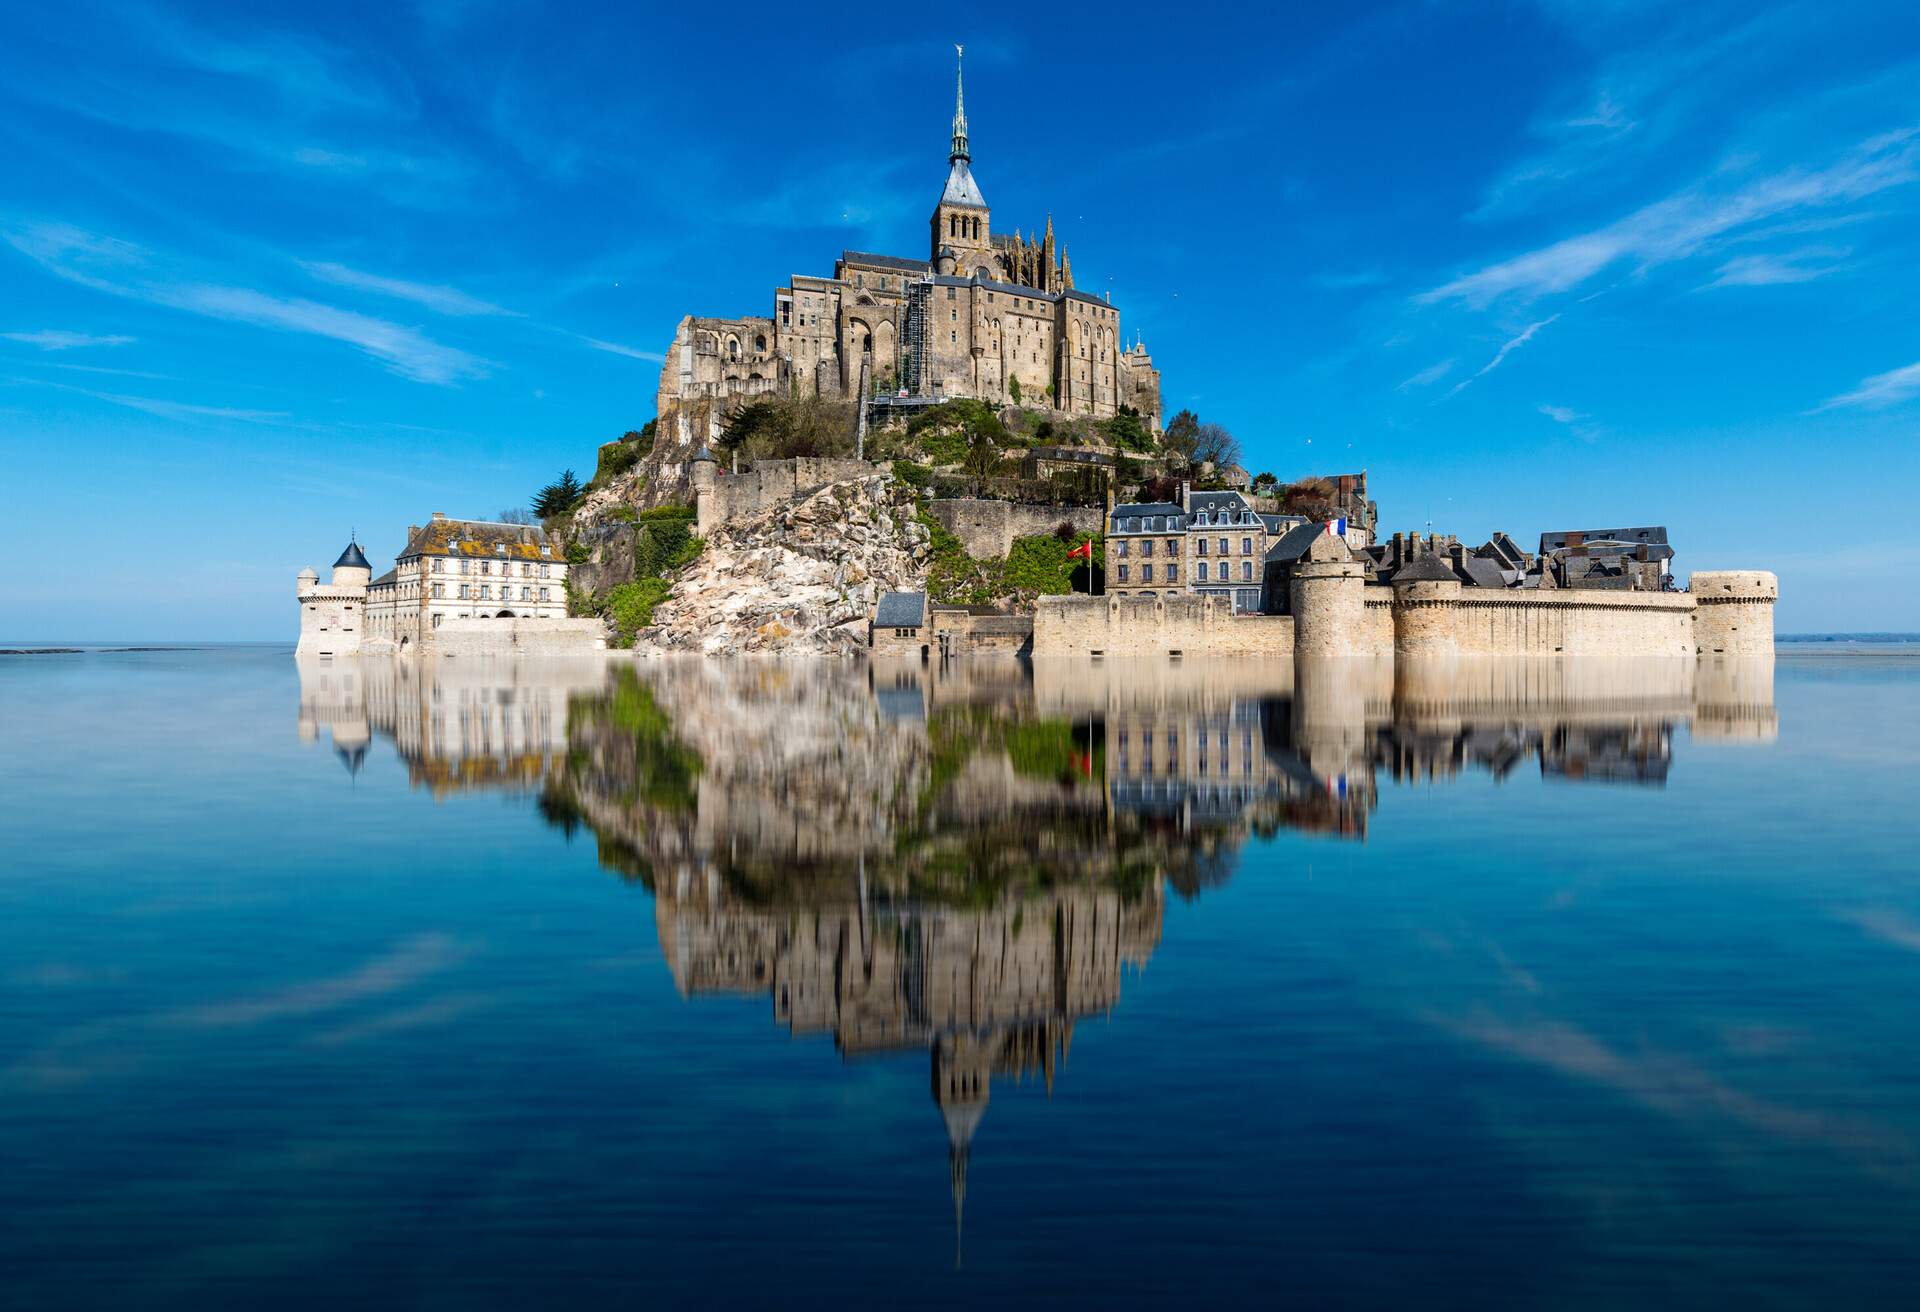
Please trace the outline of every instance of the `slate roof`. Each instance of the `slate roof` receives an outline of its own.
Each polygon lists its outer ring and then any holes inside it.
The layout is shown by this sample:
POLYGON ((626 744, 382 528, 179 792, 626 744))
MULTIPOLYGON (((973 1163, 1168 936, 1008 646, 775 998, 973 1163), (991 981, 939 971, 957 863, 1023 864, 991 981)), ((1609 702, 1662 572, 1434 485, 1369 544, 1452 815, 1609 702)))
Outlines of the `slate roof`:
POLYGON ((541 549, 546 540, 545 530, 537 526, 512 525, 492 522, 447 519, 432 521, 412 536, 398 559, 402 561, 421 556, 518 559, 536 561, 555 561, 565 559, 557 553, 543 553, 541 549))
POLYGON ((1326 534, 1324 526, 1310 521, 1299 524, 1287 532, 1267 551, 1264 560, 1271 563, 1295 563, 1304 558, 1316 539, 1326 534))
POLYGON ((395 584, 397 577, 397 567, 372 580, 368 586, 372 588, 395 584))
POLYGON ((356 541, 350 541, 349 545, 341 554, 334 564, 334 568, 349 567, 355 567, 371 569, 370 564, 356 541))
POLYGON ((1189 509, 1194 512, 1204 511, 1210 514, 1223 509, 1236 514, 1251 511, 1251 505, 1241 493, 1234 491, 1197 491, 1189 494, 1188 501, 1189 509))
POLYGON ((941 203, 986 208, 987 202, 971 174, 968 162, 965 158, 957 158, 952 161, 949 177, 942 194, 941 203))
POLYGON ((1130 531, 1146 533, 1151 532, 1184 531, 1186 520, 1185 513, 1180 506, 1172 503, 1142 503, 1115 506, 1109 517, 1110 530, 1115 532, 1130 531), (1153 516, 1167 517, 1174 521, 1168 528, 1157 530, 1143 528, 1136 530, 1121 530, 1118 526, 1125 518, 1136 517, 1144 519, 1153 516))
POLYGON ((1468 556, 1463 563, 1463 567, 1468 577, 1466 581, 1474 586, 1486 588, 1505 588, 1508 584, 1507 572, 1502 569, 1497 561, 1484 557, 1468 556))
POLYGON ((886 268, 919 273, 926 273, 930 267, 927 262, 873 253, 843 250, 841 260, 844 264, 886 268))
POLYGON ((1590 555, 1618 555, 1635 554, 1642 545, 1648 547, 1650 559, 1662 560, 1671 559, 1674 553, 1668 541, 1667 529, 1662 525, 1632 528, 1615 528, 1550 532, 1541 534, 1539 552, 1545 554, 1569 550, 1567 538, 1577 535, 1584 539, 1582 544, 1590 555))
POLYGON ((925 623, 926 593, 891 591, 882 594, 875 611, 873 623, 876 628, 919 628, 925 623))

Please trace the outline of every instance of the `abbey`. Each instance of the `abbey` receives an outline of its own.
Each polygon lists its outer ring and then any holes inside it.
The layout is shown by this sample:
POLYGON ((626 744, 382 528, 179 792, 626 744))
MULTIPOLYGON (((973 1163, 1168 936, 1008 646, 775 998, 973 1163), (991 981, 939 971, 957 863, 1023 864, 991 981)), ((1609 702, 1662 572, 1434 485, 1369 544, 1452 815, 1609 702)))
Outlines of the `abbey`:
POLYGON ((1036 236, 992 231, 989 205, 973 173, 962 87, 957 74, 948 176, 931 215, 928 254, 921 259, 843 250, 830 277, 795 276, 775 293, 770 317, 682 318, 661 373, 657 410, 661 438, 693 448, 718 436, 729 411, 756 397, 875 395, 908 405, 965 397, 1108 418, 1128 406, 1157 431, 1160 426, 1160 377, 1142 343, 1125 344, 1118 309, 1107 300, 1076 289, 1071 261, 1055 238, 1051 217, 1036 236))

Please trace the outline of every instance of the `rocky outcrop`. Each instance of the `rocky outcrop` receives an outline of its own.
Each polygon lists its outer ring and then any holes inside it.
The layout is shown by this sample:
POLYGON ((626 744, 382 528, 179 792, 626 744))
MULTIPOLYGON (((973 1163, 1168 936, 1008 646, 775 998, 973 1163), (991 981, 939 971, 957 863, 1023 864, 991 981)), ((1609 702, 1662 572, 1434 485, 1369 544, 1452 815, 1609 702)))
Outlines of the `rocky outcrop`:
POLYGON ((841 652, 865 647, 867 622, 882 591, 923 591, 930 552, 929 534, 915 517, 910 494, 890 474, 878 473, 817 488, 711 533, 700 557, 675 580, 670 598, 655 609, 653 626, 639 633, 635 647, 723 654, 742 652, 841 652))

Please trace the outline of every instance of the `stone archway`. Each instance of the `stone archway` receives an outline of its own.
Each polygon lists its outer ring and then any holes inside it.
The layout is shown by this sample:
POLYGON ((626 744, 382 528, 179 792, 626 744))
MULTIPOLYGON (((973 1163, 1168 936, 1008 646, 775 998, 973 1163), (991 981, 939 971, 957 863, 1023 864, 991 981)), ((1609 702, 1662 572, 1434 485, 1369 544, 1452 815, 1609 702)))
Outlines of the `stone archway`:
POLYGON ((493 618, 513 619, 516 615, 509 609, 501 609, 493 618))

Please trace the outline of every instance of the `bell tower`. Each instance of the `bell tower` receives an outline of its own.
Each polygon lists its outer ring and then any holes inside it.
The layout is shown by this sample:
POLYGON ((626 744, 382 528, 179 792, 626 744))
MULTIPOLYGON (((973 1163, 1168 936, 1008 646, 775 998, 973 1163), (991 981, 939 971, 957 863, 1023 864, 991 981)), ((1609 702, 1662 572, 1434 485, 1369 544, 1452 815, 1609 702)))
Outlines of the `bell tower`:
POLYGON ((983 267, 995 277, 990 238, 988 206, 970 171, 970 153, 960 61, 964 47, 956 45, 956 108, 952 125, 949 177, 931 221, 931 260, 938 273, 966 277, 983 267))

